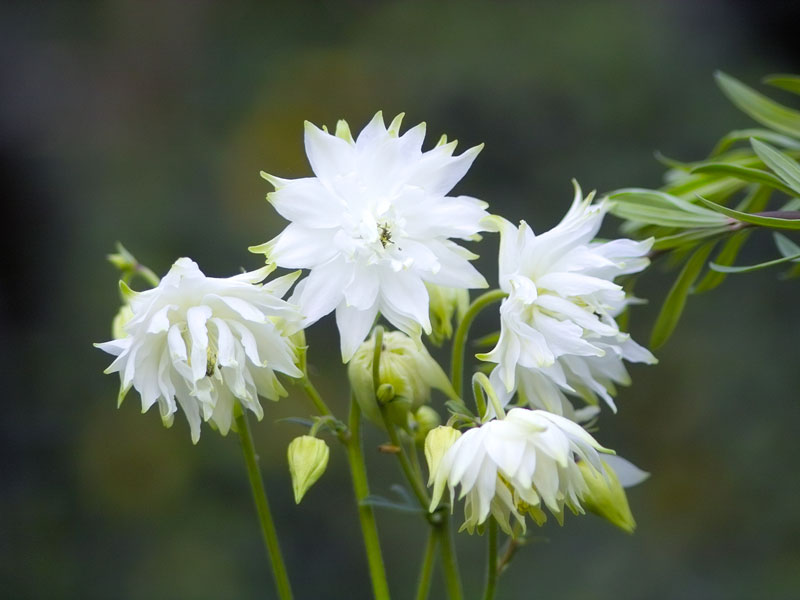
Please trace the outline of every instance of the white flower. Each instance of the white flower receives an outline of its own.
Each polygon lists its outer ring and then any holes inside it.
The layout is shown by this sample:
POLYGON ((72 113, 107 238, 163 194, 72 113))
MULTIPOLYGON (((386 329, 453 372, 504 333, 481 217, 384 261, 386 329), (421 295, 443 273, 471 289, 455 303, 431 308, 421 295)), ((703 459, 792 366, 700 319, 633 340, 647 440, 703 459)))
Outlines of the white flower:
POLYGON ((438 505, 445 487, 449 487, 452 503, 456 486, 461 486, 459 498, 465 498, 465 528, 471 532, 492 514, 505 531, 510 532, 510 517, 514 516, 525 527, 523 510, 542 516, 541 509, 547 507, 560 521, 565 505, 575 512, 584 513, 580 501, 588 489, 584 475, 575 460, 583 461, 600 474, 604 470, 597 452, 612 452, 600 446, 579 424, 545 411, 514 408, 502 419, 496 419, 467 431, 452 444, 430 475, 434 487, 431 511, 438 505))
POLYGON ((424 122, 398 136, 402 114, 386 129, 380 111, 354 141, 346 122, 340 121, 334 136, 307 122, 305 129, 305 147, 315 177, 287 180, 263 174, 277 189, 267 197, 279 213, 291 222, 275 239, 250 249, 283 267, 310 269, 310 275, 299 283, 292 296, 309 325, 335 309, 343 358, 347 362, 367 335, 379 312, 401 331, 417 337, 421 329, 430 334, 431 328, 428 311, 429 295, 424 282, 459 288, 486 287, 486 281, 468 261, 477 257, 449 238, 469 239, 483 229, 479 222, 487 216, 485 203, 471 197, 446 195, 467 171, 482 147, 474 147, 457 156, 452 156, 457 142, 443 143, 424 153, 421 148, 425 133, 424 122))
POLYGON ((262 418, 263 410, 258 400, 258 394, 274 401, 286 393, 276 376, 276 371, 294 377, 303 376, 295 364, 295 346, 287 337, 300 329, 301 317, 296 307, 281 299, 299 274, 291 274, 257 286, 274 267, 267 267, 225 279, 206 277, 194 262, 187 258, 180 258, 155 288, 133 295, 130 299, 131 317, 124 327, 125 336, 96 346, 117 357, 105 373, 119 372, 121 376, 120 402, 132 385, 140 393, 143 413, 157 402, 165 425, 170 426, 177 410, 176 401, 186 414, 194 443, 199 440, 201 419, 215 425, 224 436, 230 430, 236 400, 262 418))
POLYGON ((494 350, 479 357, 497 364, 491 379, 506 403, 517 389, 534 405, 561 414, 569 414, 571 407, 563 392, 582 396, 595 405, 598 394, 614 409, 612 397, 615 384, 627 384, 628 376, 622 363, 623 359, 652 363, 656 358, 619 329, 615 319, 629 301, 622 287, 612 281, 616 276, 640 271, 650 263, 646 256, 653 240, 638 242, 626 238, 605 242, 594 241, 608 207, 606 203, 591 205, 592 194, 584 200, 579 187, 575 182, 575 198, 567 214, 557 226, 537 237, 523 220, 518 228, 504 219, 494 216, 488 219, 500 233, 499 270, 500 288, 508 294, 500 306, 501 326, 500 338, 494 350))

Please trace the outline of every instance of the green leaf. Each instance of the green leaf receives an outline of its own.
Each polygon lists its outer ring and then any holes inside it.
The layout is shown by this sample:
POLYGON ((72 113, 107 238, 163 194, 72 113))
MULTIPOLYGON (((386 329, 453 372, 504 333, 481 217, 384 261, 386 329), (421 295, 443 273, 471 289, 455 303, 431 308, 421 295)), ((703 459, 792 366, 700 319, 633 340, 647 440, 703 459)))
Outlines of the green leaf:
POLYGON ((774 130, 796 138, 800 138, 800 113, 775 102, 752 89, 735 79, 721 72, 716 72, 715 77, 722 90, 731 101, 741 110, 760 123, 774 130))
POLYGON ((738 179, 749 182, 767 185, 790 195, 794 194, 793 188, 789 187, 778 177, 767 171, 725 163, 706 163, 693 169, 691 173, 700 173, 723 174, 730 175, 738 179))
POLYGON ((773 192, 771 188, 767 186, 753 186, 749 192, 736 207, 736 210, 749 213, 756 213, 765 210, 766 207, 773 192))
POLYGON ((729 231, 729 226, 723 226, 689 230, 666 236, 656 238, 652 248, 654 250, 665 250, 672 249, 694 244, 701 240, 722 234, 729 231))
POLYGON ((754 139, 750 141, 755 152, 764 162, 771 169, 791 188, 789 195, 800 195, 800 165, 793 159, 769 145, 754 139))
POLYGON ((800 76, 788 74, 775 74, 764 77, 763 81, 765 83, 774 86, 796 94, 800 94, 800 76))
POLYGON ((782 234, 775 232, 773 235, 775 243, 782 256, 786 257, 800 254, 800 246, 782 234))
POLYGON ((738 211, 709 201, 702 197, 698 197, 703 204, 714 210, 741 222, 773 228, 792 230, 800 230, 800 220, 796 219, 787 219, 775 217, 767 217, 738 211))
POLYGON ((412 514, 422 514, 424 512, 417 502, 412 498, 407 489, 398 484, 394 484, 389 488, 401 499, 397 501, 379 495, 371 494, 358 503, 363 506, 371 506, 401 512, 412 514))
POLYGON ((726 221, 713 212, 666 193, 654 190, 635 188, 627 188, 612 193, 609 197, 612 201, 611 212, 622 218, 637 221, 669 227, 677 227, 681 228, 719 226, 726 221))
MULTIPOLYGON (((719 265, 732 265, 739 253, 742 247, 753 231, 743 230, 735 233, 726 240, 718 255, 716 256, 715 263, 719 265)), ((726 274, 713 270, 709 270, 694 288, 694 293, 701 293, 709 291, 720 285, 726 277, 726 274)))
POLYGON ((800 141, 793 138, 764 129, 754 128, 753 129, 735 130, 730 132, 721 138, 711 153, 712 157, 718 156, 729 149, 733 145, 738 142, 747 140, 754 138, 770 142, 776 145, 791 149, 800 149, 800 141))
POLYGON ((776 265, 788 262, 794 262, 800 260, 800 253, 792 256, 787 256, 758 264, 745 266, 729 266, 719 265, 712 262, 709 266, 716 271, 719 271, 723 273, 739 273, 756 271, 776 265))
POLYGON ((651 336, 650 345, 652 349, 660 348, 668 340, 675 328, 685 307, 687 297, 693 284, 699 275, 708 257, 716 242, 711 241, 702 245, 691 255, 669 292, 658 316, 651 336))

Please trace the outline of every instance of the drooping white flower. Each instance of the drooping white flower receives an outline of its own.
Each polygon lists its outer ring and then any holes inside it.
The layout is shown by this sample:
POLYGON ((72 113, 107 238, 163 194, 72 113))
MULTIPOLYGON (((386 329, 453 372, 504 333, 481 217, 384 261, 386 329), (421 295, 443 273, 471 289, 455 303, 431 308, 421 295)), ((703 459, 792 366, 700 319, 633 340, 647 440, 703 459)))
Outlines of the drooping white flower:
POLYGON ((512 515, 525 528, 524 512, 541 515, 536 520, 543 518, 542 508, 547 507, 560 521, 565 506, 578 513, 584 512, 580 502, 588 488, 577 460, 584 461, 592 470, 602 473, 604 469, 597 452, 611 452, 601 446, 579 425, 568 419, 540 410, 514 408, 504 418, 491 420, 479 427, 468 430, 456 440, 430 472, 434 487, 431 511, 438 505, 445 487, 449 488, 452 502, 456 487, 461 486, 459 498, 465 498, 465 528, 470 532, 492 515, 506 532, 510 532, 512 515))
POLYGON ((492 374, 492 382, 506 403, 517 389, 534 405, 561 414, 569 414, 571 407, 564 393, 579 395, 595 405, 598 395, 614 409, 612 397, 615 384, 627 384, 628 378, 622 360, 655 363, 651 353, 634 342, 627 333, 621 332, 615 318, 630 301, 621 286, 613 282, 614 277, 643 270, 650 263, 646 256, 653 240, 638 242, 626 238, 607 242, 593 241, 608 209, 607 203, 591 204, 592 194, 585 199, 575 182, 575 198, 567 214, 557 226, 537 237, 524 221, 517 227, 497 215, 486 219, 500 232, 499 271, 500 288, 508 294, 500 306, 501 326, 500 338, 494 349, 480 358, 498 364, 492 374))
POLYGON ((310 274, 298 284, 290 300, 298 304, 309 325, 335 309, 343 359, 347 362, 367 335, 379 312, 399 329, 412 336, 431 331, 428 311, 429 295, 424 282, 459 288, 486 287, 486 281, 468 261, 477 257, 450 239, 469 239, 484 228, 479 223, 486 215, 486 204, 472 197, 447 195, 468 170, 482 146, 452 156, 457 142, 441 143, 425 153, 421 149, 425 133, 424 122, 399 135, 401 114, 386 128, 380 111, 354 140, 345 121, 338 122, 335 136, 307 122, 305 128, 305 148, 315 177, 288 180, 262 174, 277 189, 267 197, 279 213, 291 222, 275 239, 250 249, 283 267, 310 269, 310 274))
POLYGON ((96 346, 117 357, 105 373, 119 372, 121 377, 120 403, 131 386, 141 395, 143 413, 157 402, 165 425, 171 426, 179 404, 187 417, 194 443, 199 440, 201 420, 212 422, 224 436, 230 430, 235 402, 255 413, 260 420, 264 414, 257 395, 276 400, 287 393, 276 377, 276 371, 292 377, 303 376, 295 364, 295 346, 287 337, 301 328, 301 316, 296 307, 281 299, 300 273, 295 273, 258 285, 274 267, 269 267, 227 278, 207 278, 192 260, 181 257, 155 288, 131 295, 130 302, 132 316, 124 326, 125 336, 96 346))

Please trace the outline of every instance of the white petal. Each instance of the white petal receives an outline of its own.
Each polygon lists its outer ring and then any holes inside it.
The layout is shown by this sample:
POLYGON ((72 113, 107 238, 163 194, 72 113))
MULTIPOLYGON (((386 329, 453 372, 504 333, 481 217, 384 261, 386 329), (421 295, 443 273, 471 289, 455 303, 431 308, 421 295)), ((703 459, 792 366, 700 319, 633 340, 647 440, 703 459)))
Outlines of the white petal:
POLYGON ((340 304, 336 309, 336 320, 340 335, 340 343, 343 362, 347 363, 367 336, 374 322, 378 311, 376 302, 371 308, 364 310, 340 304))
POLYGON ((642 470, 626 459, 616 455, 605 455, 603 460, 609 467, 613 469, 623 487, 631 487, 643 482, 650 477, 650 473, 642 470))
POLYGON ((333 135, 327 133, 306 121, 305 126, 305 150, 312 168, 317 177, 324 181, 332 181, 338 176, 345 175, 354 169, 354 147, 346 141, 333 135))
POLYGON ((287 185, 272 193, 267 198, 281 216, 288 220, 312 229, 329 228, 337 224, 346 206, 342 199, 325 187, 318 178, 302 178, 289 181, 287 185))

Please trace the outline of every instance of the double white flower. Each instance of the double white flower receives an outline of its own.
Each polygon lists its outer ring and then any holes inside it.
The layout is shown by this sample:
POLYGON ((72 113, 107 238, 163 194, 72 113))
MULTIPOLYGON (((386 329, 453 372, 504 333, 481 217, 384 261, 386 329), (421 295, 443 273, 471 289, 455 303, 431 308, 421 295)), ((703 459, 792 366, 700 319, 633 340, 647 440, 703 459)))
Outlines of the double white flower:
POLYGON ((295 364, 295 346, 288 336, 300 330, 302 318, 297 308, 281 299, 300 273, 294 273, 257 286, 274 267, 267 267, 225 279, 206 277, 194 262, 187 258, 180 258, 155 288, 133 295, 130 299, 131 318, 124 326, 125 336, 96 346, 117 357, 105 372, 119 372, 121 377, 120 402, 131 386, 140 393, 143 413, 157 402, 165 425, 171 426, 179 404, 188 418, 193 442, 199 441, 201 419, 213 423, 223 435, 229 431, 236 402, 255 413, 260 420, 264 414, 257 395, 276 400, 287 393, 276 377, 276 372, 299 378, 302 374, 295 364))
MULTIPOLYGON (((604 473, 598 452, 612 452, 600 446, 579 424, 545 411, 514 408, 502 419, 496 419, 469 430, 459 437, 439 460, 430 460, 430 482, 434 486, 431 511, 439 504, 445 487, 449 488, 452 503, 457 485, 461 487, 459 498, 465 498, 465 528, 471 532, 491 514, 505 532, 510 533, 512 516, 525 528, 524 512, 530 512, 539 521, 543 520, 542 508, 546 507, 560 520, 565 505, 575 512, 583 513, 580 501, 589 488, 575 459, 587 462, 593 472, 604 473)), ((429 436, 436 437, 436 429, 429 436)))
POLYGON ((493 216, 486 220, 500 233, 499 268, 500 288, 509 295, 501 303, 501 332, 496 348, 480 358, 498 364, 491 376, 493 384, 506 404, 517 390, 534 406, 561 414, 575 416, 564 392, 582 396, 595 405, 599 395, 614 409, 612 397, 615 385, 629 382, 622 360, 653 363, 656 358, 619 329, 615 319, 629 301, 621 286, 613 283, 614 277, 643 270, 650 263, 646 257, 653 240, 638 242, 624 238, 602 243, 594 241, 608 208, 606 203, 591 205, 592 195, 584 199, 576 182, 574 202, 563 220, 551 230, 537 236, 524 221, 517 227, 501 217, 493 216))
POLYGON ((267 197, 279 213, 291 223, 275 239, 250 249, 265 254, 268 260, 282 267, 308 269, 311 273, 299 283, 290 300, 298 304, 309 325, 335 309, 344 362, 348 361, 371 329, 378 312, 407 335, 418 336, 421 329, 430 334, 429 295, 424 282, 458 288, 486 287, 486 281, 468 261, 477 257, 449 238, 468 239, 483 229, 479 222, 487 216, 485 203, 471 197, 446 195, 468 170, 481 147, 474 147, 457 156, 452 156, 457 144, 443 138, 439 145, 424 153, 421 148, 425 134, 424 122, 399 135, 402 114, 394 119, 387 130, 380 111, 354 140, 346 122, 339 121, 334 136, 306 122, 305 147, 315 177, 287 180, 263 174, 277 189, 267 197))

